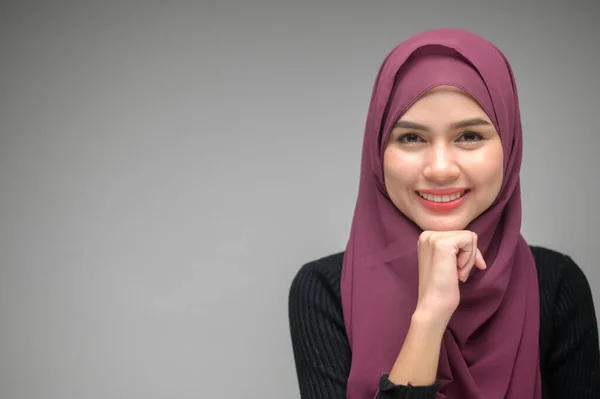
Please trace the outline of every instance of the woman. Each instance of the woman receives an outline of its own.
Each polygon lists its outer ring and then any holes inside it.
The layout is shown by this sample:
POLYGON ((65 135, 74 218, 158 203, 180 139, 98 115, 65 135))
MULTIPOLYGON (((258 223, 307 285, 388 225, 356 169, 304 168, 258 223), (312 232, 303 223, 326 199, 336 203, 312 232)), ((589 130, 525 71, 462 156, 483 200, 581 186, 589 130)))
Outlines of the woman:
POLYGON ((423 32, 398 45, 385 59, 375 82, 365 129, 358 197, 346 251, 303 265, 291 286, 289 307, 292 342, 302 398, 519 398, 600 398, 600 359, 597 324, 589 285, 582 271, 568 256, 540 247, 530 247, 520 234, 521 204, 519 178, 522 149, 522 136, 517 91, 509 62, 494 45, 472 33, 454 28, 423 32))

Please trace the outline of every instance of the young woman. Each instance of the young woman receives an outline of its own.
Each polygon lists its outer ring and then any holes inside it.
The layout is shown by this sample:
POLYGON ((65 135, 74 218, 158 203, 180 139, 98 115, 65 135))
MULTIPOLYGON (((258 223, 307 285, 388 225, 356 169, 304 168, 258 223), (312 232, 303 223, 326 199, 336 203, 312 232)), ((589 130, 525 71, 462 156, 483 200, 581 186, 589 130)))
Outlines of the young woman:
POLYGON ((529 246, 520 234, 521 203, 519 179, 522 151, 522 135, 517 91, 510 65, 503 54, 491 43, 472 33, 454 28, 423 32, 398 45, 385 59, 375 82, 365 129, 358 197, 346 251, 303 265, 292 283, 289 300, 290 325, 301 398, 341 398, 558 399, 600 399, 600 358, 597 324, 589 283, 579 267, 567 256, 545 248, 529 246))

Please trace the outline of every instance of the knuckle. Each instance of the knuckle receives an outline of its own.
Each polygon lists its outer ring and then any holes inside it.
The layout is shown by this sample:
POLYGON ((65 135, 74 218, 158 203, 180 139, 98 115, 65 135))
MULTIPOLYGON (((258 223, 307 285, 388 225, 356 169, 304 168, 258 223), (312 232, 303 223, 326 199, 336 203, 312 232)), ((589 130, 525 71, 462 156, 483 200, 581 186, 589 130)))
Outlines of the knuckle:
POLYGON ((432 232, 430 231, 423 231, 419 236, 418 242, 419 244, 423 244, 429 241, 429 237, 431 236, 432 232))
POLYGON ((452 242, 451 238, 443 234, 433 234, 430 239, 432 246, 437 249, 439 249, 447 247, 447 246, 452 244, 452 242))

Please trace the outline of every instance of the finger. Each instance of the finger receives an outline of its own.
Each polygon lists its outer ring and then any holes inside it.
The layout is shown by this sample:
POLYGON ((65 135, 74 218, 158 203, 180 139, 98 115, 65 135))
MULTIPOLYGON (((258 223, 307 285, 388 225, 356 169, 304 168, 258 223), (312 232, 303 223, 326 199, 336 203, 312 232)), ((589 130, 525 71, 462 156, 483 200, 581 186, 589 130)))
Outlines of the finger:
POLYGON ((471 243, 471 247, 469 253, 470 256, 464 268, 459 273, 459 279, 464 282, 467 280, 472 270, 477 259, 477 254, 480 253, 477 247, 477 236, 475 233, 471 233, 472 239, 471 243))
POLYGON ((467 280, 473 267, 477 267, 478 269, 483 270, 487 269, 487 266, 484 259, 482 254, 478 248, 475 253, 476 255, 475 260, 473 264, 469 264, 469 267, 465 267, 464 269, 459 270, 459 279, 464 282, 467 280))
POLYGON ((451 240, 457 251, 462 250, 468 251, 472 251, 473 247, 473 242, 477 240, 477 234, 473 232, 469 231, 462 231, 448 238, 451 240))
POLYGON ((487 269, 487 265, 482 254, 479 249, 477 249, 476 254, 475 263, 474 261, 475 266, 481 270, 483 270, 487 269))
POLYGON ((469 276, 474 264, 470 262, 467 266, 462 269, 459 270, 459 278, 462 282, 466 282, 469 276))
POLYGON ((475 233, 467 232, 466 236, 463 236, 457 243, 459 253, 457 257, 457 266, 460 268, 464 268, 474 263, 476 258, 477 242, 477 236, 475 233))
POLYGON ((473 260, 474 258, 474 254, 469 250, 470 251, 464 250, 460 250, 457 257, 457 265, 458 269, 463 269, 469 265, 473 260))

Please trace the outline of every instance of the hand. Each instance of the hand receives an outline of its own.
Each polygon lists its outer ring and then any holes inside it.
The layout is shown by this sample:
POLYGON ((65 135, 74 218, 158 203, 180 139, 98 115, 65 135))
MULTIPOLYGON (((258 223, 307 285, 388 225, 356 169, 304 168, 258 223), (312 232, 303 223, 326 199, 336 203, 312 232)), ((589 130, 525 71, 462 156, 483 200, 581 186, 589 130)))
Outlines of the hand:
POLYGON ((487 268, 482 255, 477 246, 477 235, 470 231, 462 230, 460 231, 425 231, 419 236, 418 245, 419 289, 417 307, 417 312, 438 321, 448 323, 460 301, 459 280, 465 282, 474 266, 482 270, 487 268))

